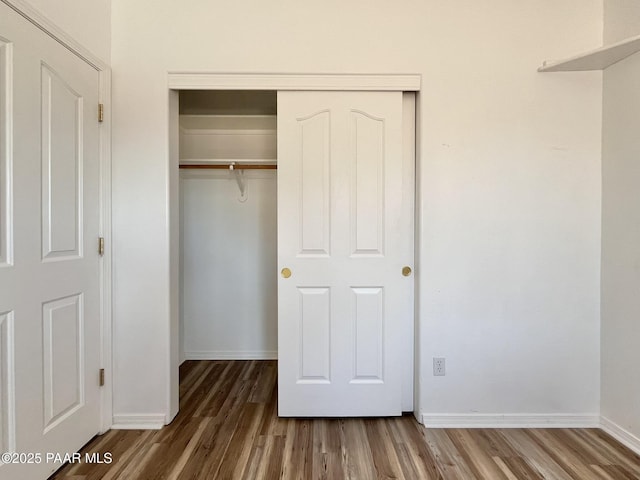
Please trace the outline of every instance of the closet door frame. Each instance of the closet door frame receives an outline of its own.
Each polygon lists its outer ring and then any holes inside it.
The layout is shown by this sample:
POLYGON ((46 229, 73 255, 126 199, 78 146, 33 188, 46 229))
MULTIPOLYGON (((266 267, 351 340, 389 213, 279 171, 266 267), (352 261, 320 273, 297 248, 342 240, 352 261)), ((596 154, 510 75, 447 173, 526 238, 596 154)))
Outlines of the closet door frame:
MULTIPOLYGON (((179 155, 178 142, 179 90, 261 90, 282 91, 293 90, 316 91, 397 91, 417 94, 421 87, 421 75, 416 74, 256 74, 189 72, 168 72, 169 138, 169 189, 170 281, 171 288, 170 305, 170 324, 167 330, 170 355, 167 379, 168 391, 169 418, 173 418, 179 411, 179 378, 178 371, 181 360, 181 354, 179 324, 179 297, 177 288, 179 280, 179 219, 178 215, 179 195, 179 155)), ((420 403, 420 349, 418 297, 420 275, 416 268, 414 285, 414 354, 413 413, 417 420, 421 421, 419 409, 420 403)), ((414 265, 418 265, 418 233, 420 229, 420 193, 418 184, 420 160, 418 140, 418 136, 414 134, 415 148, 415 171, 416 187, 414 195, 414 230, 415 234, 414 251, 414 265)), ((418 102, 414 100, 415 112, 415 126, 418 130, 419 111, 418 102)))

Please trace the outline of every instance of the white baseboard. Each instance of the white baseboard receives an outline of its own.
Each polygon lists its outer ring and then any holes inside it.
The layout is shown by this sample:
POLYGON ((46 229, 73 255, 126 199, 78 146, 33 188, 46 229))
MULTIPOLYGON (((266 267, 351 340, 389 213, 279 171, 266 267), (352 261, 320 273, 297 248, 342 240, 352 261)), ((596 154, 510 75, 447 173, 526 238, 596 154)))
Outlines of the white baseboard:
POLYGON ((640 438, 620 426, 612 421, 605 417, 601 417, 600 425, 601 429, 610 435, 618 441, 629 448, 636 453, 640 455, 640 438))
POLYGON ((120 429, 127 430, 125 429, 146 430, 158 430, 164 427, 166 418, 164 414, 123 414, 121 415, 114 415, 112 429, 120 429))
POLYGON ((188 360, 272 360, 277 359, 277 351, 255 350, 257 351, 185 351, 185 358, 188 360))
POLYGON ((441 414, 421 413, 421 423, 428 428, 596 428, 600 426, 600 417, 596 414, 581 415, 577 414, 441 414))

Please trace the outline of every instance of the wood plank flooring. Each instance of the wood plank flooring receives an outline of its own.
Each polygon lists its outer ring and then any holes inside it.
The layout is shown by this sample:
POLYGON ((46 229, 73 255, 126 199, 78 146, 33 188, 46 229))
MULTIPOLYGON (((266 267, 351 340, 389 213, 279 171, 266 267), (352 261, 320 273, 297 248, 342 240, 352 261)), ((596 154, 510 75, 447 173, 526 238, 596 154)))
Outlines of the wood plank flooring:
POLYGON ((181 368, 181 411, 171 425, 159 431, 114 430, 93 439, 82 452, 112 453, 112 464, 78 464, 65 466, 51 478, 57 480, 92 480, 301 479, 407 479, 512 480, 516 479, 599 480, 640 479, 640 457, 598 429, 425 429, 410 416, 386 419, 280 419, 276 413, 276 362, 270 361, 187 361, 181 368))

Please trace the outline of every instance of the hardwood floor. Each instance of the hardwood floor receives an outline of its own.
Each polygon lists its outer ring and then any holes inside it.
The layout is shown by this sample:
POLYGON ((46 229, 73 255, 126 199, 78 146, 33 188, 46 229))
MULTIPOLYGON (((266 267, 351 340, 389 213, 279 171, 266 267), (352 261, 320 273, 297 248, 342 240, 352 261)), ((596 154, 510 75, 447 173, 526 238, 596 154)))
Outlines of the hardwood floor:
POLYGON ((114 430, 95 438, 82 452, 110 452, 114 458, 111 464, 82 464, 67 465, 51 478, 56 480, 249 479, 461 479, 504 479, 613 480, 640 479, 640 457, 597 429, 425 429, 410 416, 386 419, 281 419, 276 416, 276 363, 272 361, 188 361, 181 368, 181 411, 172 424, 159 431, 114 430))

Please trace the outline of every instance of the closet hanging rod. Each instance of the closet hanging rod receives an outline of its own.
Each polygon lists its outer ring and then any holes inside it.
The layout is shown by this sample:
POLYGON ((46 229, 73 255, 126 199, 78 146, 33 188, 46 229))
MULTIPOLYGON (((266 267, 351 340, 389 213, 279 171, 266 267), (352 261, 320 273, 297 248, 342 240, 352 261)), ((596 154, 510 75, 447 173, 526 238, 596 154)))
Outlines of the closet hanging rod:
POLYGON ((231 165, 232 165, 234 170, 246 170, 277 169, 277 165, 273 164, 181 164, 179 166, 180 169, 220 169, 229 170, 231 165))

